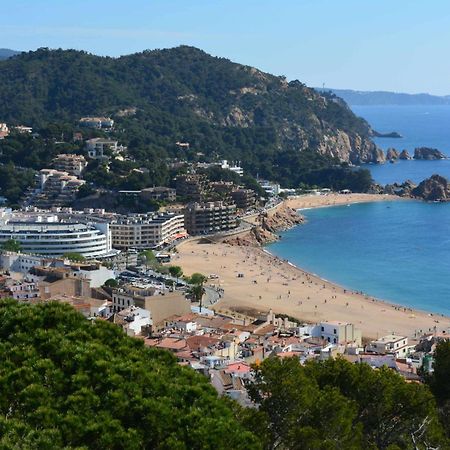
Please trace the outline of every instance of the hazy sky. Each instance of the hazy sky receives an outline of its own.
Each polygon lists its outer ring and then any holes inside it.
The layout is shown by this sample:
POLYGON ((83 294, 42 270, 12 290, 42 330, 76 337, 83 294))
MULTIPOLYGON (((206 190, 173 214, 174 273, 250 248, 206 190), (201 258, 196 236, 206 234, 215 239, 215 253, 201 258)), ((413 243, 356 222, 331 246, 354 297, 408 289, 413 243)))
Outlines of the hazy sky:
POLYGON ((0 0, 0 47, 27 50, 42 47, 83 49, 96 54, 116 56, 146 49, 171 47, 183 44, 196 46, 214 55, 221 56, 279 75, 285 75, 290 79, 298 79, 311 86, 322 86, 368 90, 386 90, 404 92, 428 92, 436 94, 450 94, 450 0, 189 0, 0 0))

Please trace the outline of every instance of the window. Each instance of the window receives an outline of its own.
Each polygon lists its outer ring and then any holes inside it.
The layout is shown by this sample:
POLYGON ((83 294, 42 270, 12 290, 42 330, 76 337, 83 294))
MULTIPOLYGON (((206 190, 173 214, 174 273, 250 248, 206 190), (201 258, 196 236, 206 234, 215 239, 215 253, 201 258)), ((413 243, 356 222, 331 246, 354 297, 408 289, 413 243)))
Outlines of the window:
POLYGON ((335 328, 333 331, 334 334, 337 334, 337 330, 335 328))
POLYGON ((324 327, 322 325, 321 330, 323 333, 324 331, 324 327))

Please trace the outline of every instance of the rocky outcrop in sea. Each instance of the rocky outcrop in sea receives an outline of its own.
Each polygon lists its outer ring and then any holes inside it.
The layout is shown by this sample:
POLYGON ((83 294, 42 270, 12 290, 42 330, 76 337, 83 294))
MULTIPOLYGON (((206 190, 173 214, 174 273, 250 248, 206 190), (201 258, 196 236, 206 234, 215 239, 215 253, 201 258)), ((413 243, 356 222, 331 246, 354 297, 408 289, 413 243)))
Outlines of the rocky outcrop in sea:
POLYGON ((409 160, 413 159, 412 157, 406 149, 405 149, 403 150, 402 150, 399 156, 399 159, 402 160, 409 160))
POLYGON ((447 159, 446 155, 437 149, 433 148, 425 147, 418 147, 420 148, 415 148, 414 153, 414 159, 417 160, 436 160, 447 159))
POLYGON ((412 193, 413 189, 417 186, 411 180, 407 180, 403 183, 397 183, 389 184, 384 187, 384 193, 386 194, 395 195, 403 197, 412 197, 412 193))
POLYGON ((399 155, 398 151, 394 148, 388 148, 386 154, 386 160, 391 161, 393 161, 399 159, 399 155))
POLYGON ((403 183, 399 183, 389 184, 384 187, 384 193, 403 197, 419 199, 427 201, 450 201, 450 182, 444 177, 436 174, 424 180, 418 185, 417 185, 410 180, 408 180, 403 183))
POLYGON ((444 177, 436 174, 421 182, 420 184, 411 191, 411 195, 416 198, 420 198, 429 201, 450 201, 450 186, 448 180, 444 177))

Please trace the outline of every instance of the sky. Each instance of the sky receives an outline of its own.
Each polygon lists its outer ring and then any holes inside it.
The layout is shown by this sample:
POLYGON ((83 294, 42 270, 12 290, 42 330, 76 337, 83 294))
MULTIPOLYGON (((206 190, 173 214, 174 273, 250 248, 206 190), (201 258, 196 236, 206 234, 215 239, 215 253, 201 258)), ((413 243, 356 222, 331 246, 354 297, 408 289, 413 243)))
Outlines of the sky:
POLYGON ((165 48, 181 45, 196 46, 215 56, 221 56, 278 75, 285 75, 289 80, 298 79, 309 86, 418 93, 426 92, 438 95, 450 95, 450 1, 444 0, 153 0, 0 0, 0 48, 31 50, 41 47, 78 49, 101 55, 118 56, 148 49, 165 48))

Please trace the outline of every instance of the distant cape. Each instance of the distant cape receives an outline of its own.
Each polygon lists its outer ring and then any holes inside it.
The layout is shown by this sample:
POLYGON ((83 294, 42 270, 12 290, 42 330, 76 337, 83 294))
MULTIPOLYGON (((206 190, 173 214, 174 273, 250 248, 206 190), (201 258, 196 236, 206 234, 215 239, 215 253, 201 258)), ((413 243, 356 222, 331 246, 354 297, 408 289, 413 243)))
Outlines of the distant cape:
POLYGON ((14 50, 4 48, 0 48, 0 60, 5 60, 22 52, 14 50))
POLYGON ((373 105, 445 105, 450 104, 450 96, 437 96, 424 93, 416 94, 411 94, 382 91, 361 91, 345 89, 321 88, 314 88, 320 92, 331 92, 344 100, 347 104, 356 106, 373 105))

